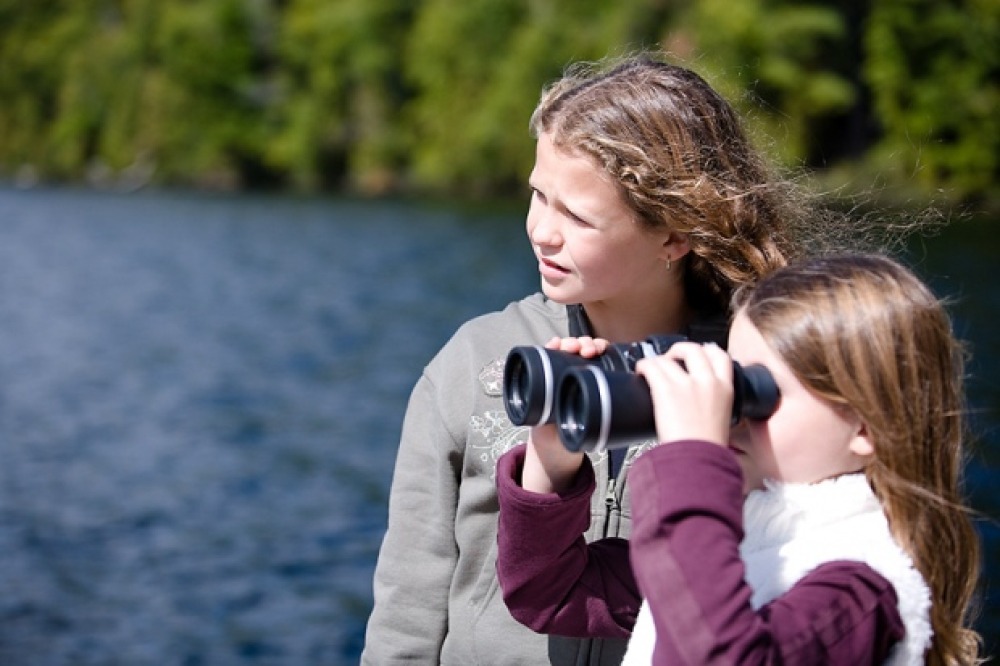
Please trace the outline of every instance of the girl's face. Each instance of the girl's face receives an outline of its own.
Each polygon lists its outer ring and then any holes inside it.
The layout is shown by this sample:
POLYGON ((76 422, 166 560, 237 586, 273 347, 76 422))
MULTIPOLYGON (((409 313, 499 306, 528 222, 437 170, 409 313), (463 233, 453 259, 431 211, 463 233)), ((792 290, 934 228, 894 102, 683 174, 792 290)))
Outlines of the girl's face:
POLYGON ((529 179, 532 195, 526 223, 528 236, 538 260, 543 292, 556 302, 611 305, 640 303, 647 308, 649 303, 661 302, 669 279, 665 267, 671 235, 667 232, 651 232, 640 227, 609 176, 588 157, 563 151, 555 147, 548 133, 542 133, 537 143, 535 165, 529 179))
POLYGON ((741 365, 761 364, 771 371, 780 391, 780 399, 777 409, 769 419, 762 421, 745 419, 731 430, 729 445, 737 452, 751 487, 758 486, 761 478, 791 483, 812 483, 846 473, 860 471, 874 453, 864 426, 853 411, 833 404, 813 393, 802 384, 787 365, 768 345, 757 329, 743 313, 739 312, 734 319, 730 332, 728 352, 741 365))

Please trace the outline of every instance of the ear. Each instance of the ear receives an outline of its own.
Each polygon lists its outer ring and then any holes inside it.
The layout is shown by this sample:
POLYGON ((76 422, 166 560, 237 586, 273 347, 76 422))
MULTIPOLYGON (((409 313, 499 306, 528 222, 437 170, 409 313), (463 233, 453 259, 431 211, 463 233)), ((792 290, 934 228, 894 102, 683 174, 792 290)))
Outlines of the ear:
POLYGON ((875 453, 874 443, 864 422, 859 421, 858 426, 848 445, 850 451, 857 456, 864 458, 869 458, 874 457, 875 453))
POLYGON ((661 257, 663 260, 678 261, 690 252, 690 246, 688 242, 688 236, 682 233, 670 231, 662 243, 661 257))

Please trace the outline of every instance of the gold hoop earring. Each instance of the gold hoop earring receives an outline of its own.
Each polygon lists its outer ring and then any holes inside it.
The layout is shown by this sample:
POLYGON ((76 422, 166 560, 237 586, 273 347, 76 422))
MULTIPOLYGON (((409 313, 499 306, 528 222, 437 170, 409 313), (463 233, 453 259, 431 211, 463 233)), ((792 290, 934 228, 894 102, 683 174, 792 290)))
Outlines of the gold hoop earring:
POLYGON ((666 259, 666 270, 669 272, 671 269, 672 264, 671 259, 669 256, 666 259))

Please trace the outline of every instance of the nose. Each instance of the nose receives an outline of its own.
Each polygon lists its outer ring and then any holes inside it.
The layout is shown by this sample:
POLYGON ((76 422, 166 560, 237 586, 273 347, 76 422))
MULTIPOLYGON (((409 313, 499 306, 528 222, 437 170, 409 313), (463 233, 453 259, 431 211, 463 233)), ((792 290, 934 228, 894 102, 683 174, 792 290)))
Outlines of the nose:
POLYGON ((729 443, 734 445, 741 442, 746 442, 749 438, 749 433, 745 417, 736 423, 731 425, 729 435, 729 443))
POLYGON ((556 214, 549 207, 533 203, 529 210, 527 224, 528 235, 531 242, 537 246, 551 247, 560 245, 562 241, 556 214))

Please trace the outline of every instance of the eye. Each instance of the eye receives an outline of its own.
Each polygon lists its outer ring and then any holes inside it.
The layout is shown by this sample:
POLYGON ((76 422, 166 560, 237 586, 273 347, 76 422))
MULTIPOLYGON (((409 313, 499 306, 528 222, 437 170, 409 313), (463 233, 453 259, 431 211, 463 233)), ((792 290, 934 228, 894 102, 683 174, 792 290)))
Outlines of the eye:
POLYGON ((546 201, 545 195, 539 190, 533 186, 529 186, 530 193, 530 197, 536 200, 545 205, 546 201))
POLYGON ((566 213, 569 218, 573 221, 573 223, 581 227, 589 228, 593 228, 594 224, 576 214, 571 211, 567 210, 566 213))

